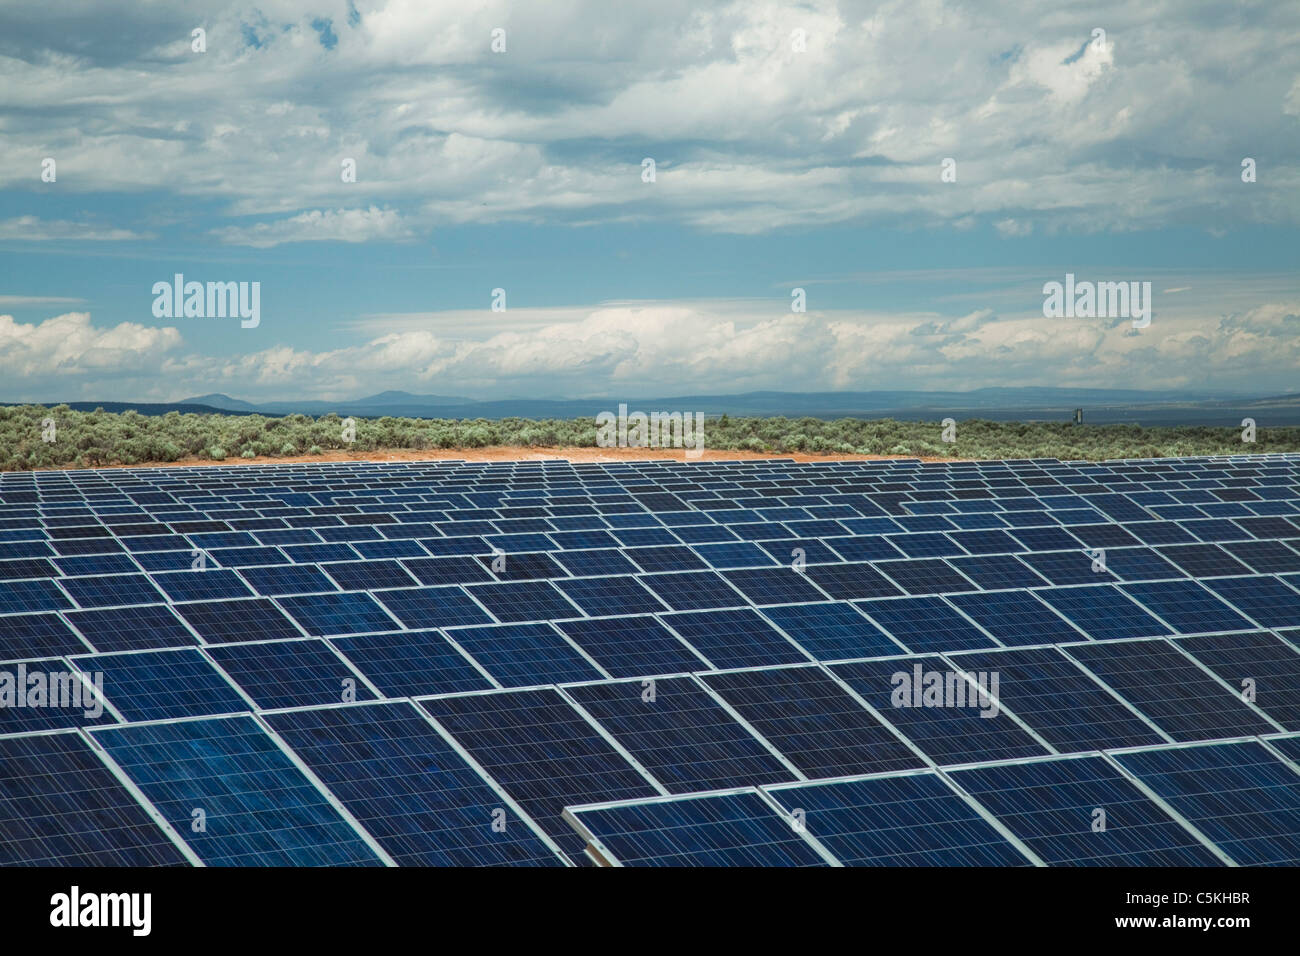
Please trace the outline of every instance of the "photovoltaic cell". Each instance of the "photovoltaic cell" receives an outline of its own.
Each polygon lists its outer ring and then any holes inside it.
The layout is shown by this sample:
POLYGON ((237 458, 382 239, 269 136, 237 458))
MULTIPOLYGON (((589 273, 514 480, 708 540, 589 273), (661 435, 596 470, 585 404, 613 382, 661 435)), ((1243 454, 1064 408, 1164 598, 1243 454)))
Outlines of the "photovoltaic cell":
POLYGON ((382 861, 250 716, 241 716, 160 724, 130 725, 95 731, 96 739, 206 864, 212 866, 252 866, 380 865, 382 861), (195 808, 203 810, 208 824, 200 833, 193 829, 195 808))
MULTIPOLYGON (((139 607, 97 609, 65 612, 66 619, 92 644, 95 651, 111 652, 196 645, 198 641, 169 607, 162 605, 147 605, 139 607)), ((64 653, 80 653, 75 650, 69 650, 64 653)))
POLYGON ((318 639, 302 639, 259 644, 229 644, 209 648, 209 654, 261 709, 299 707, 338 703, 348 700, 362 701, 375 699, 375 695, 324 642, 318 639))
POLYGON ((1178 639, 1176 645, 1204 664, 1233 688, 1252 688, 1254 704, 1288 730, 1300 730, 1300 654, 1290 644, 1267 632, 1196 636, 1178 639))
POLYGON ((561 860, 410 704, 381 703, 267 715, 268 722, 400 866, 562 866, 561 860))
POLYGON ((997 673, 999 677, 998 699, 1041 737, 1062 753, 1088 751, 1156 744, 1169 741, 1054 648, 1018 648, 1004 651, 962 653, 948 656, 953 665, 967 672, 997 673))
POLYGON ((678 793, 789 781, 796 776, 695 681, 687 677, 657 678, 651 688, 643 688, 641 681, 578 685, 566 688, 566 692, 607 730, 670 792, 678 793))
POLYGON ((1168 627, 1153 617, 1111 585, 1099 585, 1042 589, 1034 592, 1087 635, 1098 641, 1104 641, 1135 637, 1163 635, 1172 633, 1168 627))
POLYGON ((700 679, 716 692, 810 779, 913 769, 923 765, 923 761, 819 667, 790 667, 700 675, 700 679))
POLYGON ((892 656, 907 650, 893 640, 847 602, 823 602, 818 603, 768 606, 762 609, 762 613, 815 658, 822 661, 881 656, 892 656))
POLYGON ((744 792, 648 802, 614 807, 576 808, 569 813, 587 835, 598 841, 604 853, 623 866, 733 866, 762 867, 825 866, 829 863, 754 791, 744 792))
POLYGON ((1183 579, 1171 581, 1139 583, 1125 585, 1120 589, 1142 604, 1180 632, 1186 634, 1249 629, 1252 624, 1195 581, 1183 579))
POLYGON ((926 772, 848 781, 816 783, 764 788, 789 813, 802 809, 806 828, 845 866, 1028 866, 1031 861, 934 773, 926 772))
POLYGON ((560 622, 557 626, 614 678, 619 678, 680 673, 706 669, 710 666, 691 650, 655 617, 644 616, 585 619, 560 622))
POLYGON ((1300 861, 1300 776, 1256 741, 1120 753, 1115 760, 1141 779, 1239 865, 1294 865, 1300 861))
POLYGON ((781 634, 753 609, 682 612, 662 615, 661 619, 716 668, 772 665, 808 661, 808 656, 781 634))
POLYGON ((980 697, 975 689, 935 657, 852 662, 830 665, 830 669, 938 765, 1039 756, 1049 752, 1008 716, 1004 707, 998 707, 989 682, 989 696, 980 697), (942 679, 944 695, 938 707, 925 702, 922 692, 929 672, 942 679))
POLYGON ((397 698, 456 693, 488 689, 494 685, 437 630, 418 630, 412 631, 331 638, 331 643, 345 655, 384 696, 397 698))
POLYGON ((582 855, 583 842, 560 817, 565 806, 652 796, 658 793, 627 760, 553 689, 527 690, 430 699, 420 703, 573 859, 582 855))
POLYGON ((89 745, 76 734, 62 733, 0 739, 0 866, 148 866, 187 865, 187 859, 130 793, 101 762, 89 745))
POLYGON ((1049 865, 1100 866, 1213 866, 1222 864, 1201 842, 1101 756, 1093 756, 954 770, 949 775, 1049 865), (1098 808, 1105 812, 1104 828, 1096 827, 1098 808))
POLYGON ((121 654, 107 654, 72 659, 79 670, 90 675, 102 674, 103 694, 128 721, 144 721, 242 712, 252 708, 196 648, 121 654))
POLYGON ((855 602, 855 606, 868 616, 886 632, 912 652, 922 652, 995 647, 996 643, 940 597, 918 597, 855 602))
POLYGON ((1072 645, 1065 648, 1066 652, 1115 690, 1175 740, 1190 741, 1273 732, 1277 730, 1252 710, 1232 691, 1220 684, 1167 642, 1159 640, 1144 640, 1072 645))
POLYGON ((598 679, 604 676, 549 623, 520 623, 461 628, 449 631, 449 636, 477 661, 504 687, 517 687, 598 679))

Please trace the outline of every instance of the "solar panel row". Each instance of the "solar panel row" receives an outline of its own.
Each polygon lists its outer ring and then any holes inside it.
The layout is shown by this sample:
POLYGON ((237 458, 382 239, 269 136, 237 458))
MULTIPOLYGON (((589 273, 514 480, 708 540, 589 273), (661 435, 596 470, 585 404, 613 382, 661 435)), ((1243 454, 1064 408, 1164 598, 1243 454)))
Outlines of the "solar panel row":
POLYGON ((1300 457, 1238 456, 1093 464, 1034 460, 954 463, 882 462, 363 463, 0 474, 0 743, 11 757, 0 780, 0 836, 11 863, 552 865, 585 861, 584 847, 618 863, 1224 864, 1294 861, 1300 679, 1300 537, 1300 457), (46 706, 59 690, 79 706, 46 706))

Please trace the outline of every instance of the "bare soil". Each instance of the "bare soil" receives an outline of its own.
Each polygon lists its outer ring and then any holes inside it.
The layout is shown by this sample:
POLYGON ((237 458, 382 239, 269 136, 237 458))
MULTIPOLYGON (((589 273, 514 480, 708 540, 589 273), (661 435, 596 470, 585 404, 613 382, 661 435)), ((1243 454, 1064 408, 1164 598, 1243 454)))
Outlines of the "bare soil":
MULTIPOLYGON (((723 461, 769 459, 791 459, 798 462, 820 462, 854 460, 888 460, 918 456, 854 454, 823 454, 796 452, 780 453, 707 449, 697 458, 687 459, 683 450, 636 448, 486 446, 463 449, 394 449, 352 452, 333 450, 316 455, 234 458, 217 461, 207 458, 187 458, 172 462, 143 462, 133 465, 116 464, 103 466, 107 468, 178 467, 205 465, 236 465, 367 461, 372 462, 458 460, 475 461, 518 461, 563 460, 574 462, 607 462, 640 460, 723 461)), ((962 460, 957 458, 919 456, 925 462, 941 462, 962 460)))

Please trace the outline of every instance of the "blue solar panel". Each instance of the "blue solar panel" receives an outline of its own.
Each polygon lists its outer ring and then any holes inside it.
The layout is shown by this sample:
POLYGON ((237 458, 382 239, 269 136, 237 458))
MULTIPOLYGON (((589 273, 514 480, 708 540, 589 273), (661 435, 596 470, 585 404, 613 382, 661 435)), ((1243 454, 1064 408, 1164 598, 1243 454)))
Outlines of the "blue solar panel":
POLYGON ((816 659, 825 661, 880 656, 891 656, 906 650, 847 602, 817 603, 768 606, 762 608, 762 613, 816 659))
POLYGON ((725 668, 782 664, 808 661, 809 656, 781 634, 752 608, 731 610, 717 610, 664 614, 661 619, 716 668, 725 668))
POLYGON ((584 840, 590 841, 606 859, 623 866, 830 866, 826 857, 796 831, 755 791, 744 792, 644 802, 614 807, 576 808, 568 813, 584 840))
POLYGON ((153 866, 184 865, 188 862, 175 843, 153 821, 145 809, 100 761, 88 744, 75 733, 61 733, 0 739, 0 866, 153 866))
POLYGON ((51 654, 70 654, 83 653, 90 650, 56 613, 0 615, 0 660, 15 660, 51 654))
POLYGON ((1161 639, 1072 645, 1065 649, 1069 655, 1115 690, 1175 740, 1190 741, 1272 732, 1277 730, 1244 703, 1236 693, 1209 676, 1192 660, 1161 639))
POLYGON ((71 658, 79 669, 89 675, 102 674, 104 697, 129 721, 146 721, 231 713, 250 710, 250 705, 218 670, 196 649, 180 649, 71 658))
POLYGON ((489 689, 493 685, 483 672, 439 631, 424 630, 338 637, 330 640, 384 696, 401 698, 489 689))
POLYGON ((472 585, 465 589, 501 622, 533 621, 581 617, 584 613, 571 602, 549 581, 539 580, 472 585))
POLYGON ((550 623, 520 623, 459 628, 449 631, 448 635, 504 687, 520 687, 596 679, 605 676, 550 623))
MULTIPOLYGON (((903 592, 870 563, 846 563, 845 564, 809 566, 804 573, 827 595, 838 600, 846 600, 899 595, 903 592)), ((820 595, 806 599, 816 601, 825 599, 820 595)))
POLYGON ((208 568, 201 570, 186 570, 155 573, 151 577, 172 601, 193 601, 252 596, 253 592, 233 570, 216 568, 208 568))
POLYGON ((855 602, 855 606, 909 651, 913 653, 995 647, 997 643, 940 597, 917 597, 855 602))
POLYGON ((1115 759, 1139 778, 1240 865, 1296 865, 1300 860, 1300 774, 1270 753, 1261 743, 1251 741, 1120 753, 1115 759))
POLYGON ((1300 730, 1300 653, 1293 647, 1274 635, 1265 632, 1186 637, 1175 641, 1178 647, 1208 667, 1231 687, 1249 696, 1257 707, 1289 730, 1300 730))
POLYGON ((297 637, 302 634, 269 598, 254 598, 243 600, 194 602, 174 605, 175 609, 195 631, 208 643, 217 643, 297 637))
POLYGON ((1284 628, 1300 626, 1300 590, 1294 590, 1273 577, 1256 576, 1207 580, 1205 585, 1258 624, 1271 628, 1284 628))
POLYGON ((553 689, 510 691, 421 701, 422 705, 572 858, 582 855, 583 843, 560 817, 565 806, 650 796, 658 792, 627 760, 553 689))
POLYGON ((952 654, 948 659, 957 667, 967 672, 997 673, 1000 677, 997 695, 1000 702, 1059 752, 1064 753, 1146 745, 1168 742, 1167 738, 1145 721, 1111 692, 1091 679, 1085 672, 1054 648, 1018 648, 1004 651, 952 654))
POLYGON ((382 703, 267 715, 267 721, 398 864, 419 866, 562 865, 561 859, 517 812, 408 704, 382 703))
POLYGON ((1134 637, 1172 634, 1169 628, 1113 587, 1108 585, 1044 589, 1034 592, 1087 635, 1098 641, 1103 641, 1134 637))
POLYGON ((1130 584, 1123 586, 1122 590, 1180 632, 1187 634, 1248 629, 1252 624, 1195 581, 1183 579, 1170 581, 1130 584))
POLYGON ((978 677, 983 693, 935 657, 909 658, 830 664, 832 671, 938 765, 1039 756, 1050 751, 1017 724, 999 704, 996 688, 992 686, 992 674, 978 677))
POLYGON ((679 793, 794 780, 796 776, 766 747, 695 681, 685 677, 656 678, 648 687, 642 680, 569 686, 564 691, 598 721, 668 792, 679 793))
POLYGON ((791 667, 700 675, 700 679, 720 696, 809 778, 831 777, 912 769, 923 765, 923 761, 823 670, 817 667, 791 667))
POLYGON ((161 724, 130 725, 94 731, 99 743, 208 866, 250 866, 381 865, 381 859, 251 717, 244 716, 161 724), (202 811, 203 829, 196 828, 196 811, 202 811))
POLYGON ((320 639, 301 639, 254 644, 232 644, 212 646, 207 653, 244 691, 258 707, 265 709, 300 707, 376 699, 365 683, 320 639))
POLYGON ((1042 860, 1050 865, 1130 866, 1215 866, 1222 862, 1192 834, 1103 757, 1092 756, 953 770, 950 778, 983 805, 1042 860))
POLYGON ((489 623, 493 620, 479 603, 472 599, 459 586, 443 586, 439 587, 407 588, 377 591, 373 594, 396 619, 408 628, 450 627, 489 623))
MULTIPOLYGON (((95 651, 109 652, 184 646, 197 644, 198 640, 169 607, 161 605, 150 605, 138 607, 97 609, 65 612, 65 617, 90 643, 95 651)), ((79 653, 69 649, 66 653, 79 653)))
POLYGON ((1031 861, 977 811, 934 773, 924 772, 846 781, 814 783, 764 788, 790 814, 801 811, 803 825, 845 866, 1028 866, 1031 861))
POLYGON ((710 665, 654 617, 646 616, 586 619, 560 622, 557 627, 613 677, 618 678, 679 673, 705 669, 710 665))
POLYGON ((395 622, 369 594, 348 592, 282 597, 277 599, 281 607, 290 614, 308 634, 315 636, 337 635, 392 630, 396 627, 395 622))
POLYGON ((665 605, 639 583, 635 577, 597 577, 565 580, 556 582, 556 586, 568 596, 571 601, 589 615, 623 615, 652 613, 665 610, 665 605))

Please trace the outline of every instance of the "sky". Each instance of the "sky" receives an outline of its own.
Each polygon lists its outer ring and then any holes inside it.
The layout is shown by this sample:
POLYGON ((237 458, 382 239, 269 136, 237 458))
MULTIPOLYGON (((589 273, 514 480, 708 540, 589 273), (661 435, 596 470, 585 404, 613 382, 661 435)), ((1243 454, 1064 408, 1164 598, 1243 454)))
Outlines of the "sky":
POLYGON ((426 0, 274 0, 180 4, 142 0, 70 0, 0 7, 0 401, 172 401, 216 391, 247 400, 346 399, 390 389, 469 398, 647 397, 771 390, 967 389, 1021 385, 1194 390, 1265 397, 1300 387, 1300 5, 1285 3, 808 2, 511 3, 426 0), (156 314, 154 286, 180 273, 189 281, 259 283, 259 320, 156 314), (1151 282, 1152 319, 1044 316, 1045 283, 1151 282))

